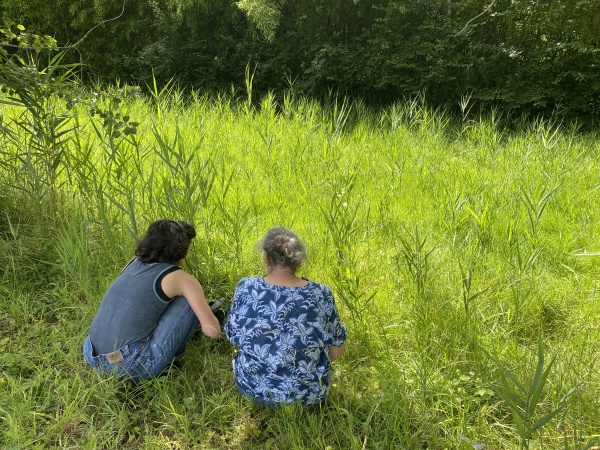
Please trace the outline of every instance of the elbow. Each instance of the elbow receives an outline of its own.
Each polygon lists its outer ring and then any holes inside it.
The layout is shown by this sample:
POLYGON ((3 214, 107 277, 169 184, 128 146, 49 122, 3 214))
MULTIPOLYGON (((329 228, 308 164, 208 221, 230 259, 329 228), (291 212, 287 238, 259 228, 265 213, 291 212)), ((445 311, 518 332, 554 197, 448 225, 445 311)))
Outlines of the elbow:
POLYGON ((345 345, 343 344, 340 346, 330 346, 329 349, 329 358, 332 362, 342 357, 344 353, 345 349, 345 345))

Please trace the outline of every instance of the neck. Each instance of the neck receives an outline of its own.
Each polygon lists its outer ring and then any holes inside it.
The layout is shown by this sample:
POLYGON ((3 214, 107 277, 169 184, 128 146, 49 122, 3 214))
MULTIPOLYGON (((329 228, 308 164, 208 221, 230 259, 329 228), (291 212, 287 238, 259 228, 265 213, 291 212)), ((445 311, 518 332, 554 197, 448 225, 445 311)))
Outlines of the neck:
POLYGON ((268 275, 264 277, 265 282, 276 286, 297 287, 303 286, 307 284, 306 281, 296 276, 294 271, 290 268, 280 267, 268 265, 267 270, 268 275))
POLYGON ((270 264, 268 265, 267 266, 267 273, 270 275, 276 275, 291 276, 295 277, 295 272, 291 268, 285 267, 275 266, 270 264))

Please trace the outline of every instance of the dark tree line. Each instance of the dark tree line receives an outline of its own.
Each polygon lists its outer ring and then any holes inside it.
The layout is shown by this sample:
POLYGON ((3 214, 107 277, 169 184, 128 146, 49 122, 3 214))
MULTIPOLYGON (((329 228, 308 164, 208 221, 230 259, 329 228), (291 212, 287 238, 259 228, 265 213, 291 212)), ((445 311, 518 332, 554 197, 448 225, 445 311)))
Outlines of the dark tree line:
POLYGON ((380 104, 424 93, 427 101, 437 105, 457 105, 462 96, 507 110, 534 113, 557 113, 566 117, 594 118, 600 113, 600 0, 461 0, 293 0, 123 0, 3 0, 0 9, 4 22, 21 23, 34 32, 54 36, 59 43, 73 43, 103 20, 72 53, 71 58, 84 64, 83 74, 87 80, 111 82, 117 80, 143 85, 155 78, 160 84, 175 79, 182 85, 202 90, 245 89, 245 67, 254 71, 254 89, 260 93, 270 90, 279 92, 293 85, 297 92, 318 96, 333 92, 380 104))

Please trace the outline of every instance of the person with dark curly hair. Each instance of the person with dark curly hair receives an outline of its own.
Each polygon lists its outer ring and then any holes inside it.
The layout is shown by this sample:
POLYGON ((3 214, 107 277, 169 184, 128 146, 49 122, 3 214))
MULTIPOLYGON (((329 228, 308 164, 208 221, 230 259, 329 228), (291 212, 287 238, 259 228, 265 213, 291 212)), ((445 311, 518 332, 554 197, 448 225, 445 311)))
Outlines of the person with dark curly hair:
POLYGON ((136 382, 158 376, 172 363, 184 355, 187 340, 197 327, 201 327, 202 333, 212 339, 217 339, 220 334, 220 325, 205 298, 202 286, 194 277, 181 269, 189 252, 192 240, 196 235, 194 228, 186 222, 162 219, 153 222, 142 239, 138 242, 134 257, 126 266, 106 291, 83 345, 84 360, 93 368, 105 372, 117 374, 119 378, 130 379, 136 382))
POLYGON ((258 403, 272 405, 295 403, 314 405, 326 400, 331 382, 331 362, 344 355, 347 331, 340 319, 333 295, 327 286, 297 276, 296 272, 307 256, 305 247, 296 234, 290 230, 279 227, 268 231, 261 243, 261 247, 266 265, 267 275, 260 277, 245 277, 237 284, 228 318, 225 327, 226 337, 239 348, 233 360, 235 384, 242 395, 258 403))

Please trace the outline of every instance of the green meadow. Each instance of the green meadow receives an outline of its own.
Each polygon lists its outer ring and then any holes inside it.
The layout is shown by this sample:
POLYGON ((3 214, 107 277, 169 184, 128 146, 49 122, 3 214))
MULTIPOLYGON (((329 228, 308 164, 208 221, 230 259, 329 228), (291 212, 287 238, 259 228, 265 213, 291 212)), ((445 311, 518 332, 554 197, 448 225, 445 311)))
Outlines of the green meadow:
POLYGON ((360 103, 333 97, 320 103, 296 96, 253 98, 249 95, 184 95, 173 87, 144 97, 132 88, 83 93, 74 107, 50 96, 33 108, 0 103, 0 447, 8 449, 514 449, 588 449, 600 446, 600 208, 600 139, 571 125, 549 120, 528 120, 475 112, 466 99, 457 118, 442 110, 431 110, 419 98, 375 111, 360 103), (265 273, 256 243, 271 226, 293 228, 308 245, 309 259, 300 274, 330 286, 348 330, 347 353, 334 364, 334 382, 326 404, 314 409, 293 406, 271 409, 251 404, 240 397, 234 385, 230 361, 235 350, 224 338, 214 341, 197 337, 189 342, 185 365, 163 377, 135 386, 96 374, 85 367, 80 348, 105 290, 133 254, 137 237, 158 217, 193 222, 198 234, 186 268, 200 280, 209 299, 230 298, 239 278, 265 273))

